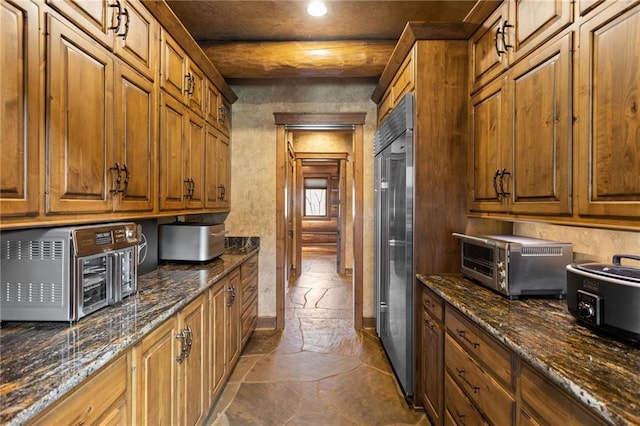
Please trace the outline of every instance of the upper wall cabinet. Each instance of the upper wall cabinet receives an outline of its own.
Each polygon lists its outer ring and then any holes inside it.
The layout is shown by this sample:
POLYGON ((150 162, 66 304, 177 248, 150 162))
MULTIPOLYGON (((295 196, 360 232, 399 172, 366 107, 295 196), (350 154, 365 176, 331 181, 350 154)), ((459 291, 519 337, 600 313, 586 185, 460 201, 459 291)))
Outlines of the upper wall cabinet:
POLYGON ((148 77, 154 79, 156 70, 157 28, 156 22, 144 6, 134 0, 95 0, 91 1, 81 0, 47 0, 50 5, 101 43, 148 77))
POLYGON ((111 55, 78 30, 50 15, 48 21, 49 34, 47 41, 49 71, 47 80, 48 142, 46 147, 47 161, 47 213, 93 213, 117 211, 149 211, 154 209, 156 120, 155 93, 153 84, 129 67, 114 60, 111 55))
POLYGON ((0 169, 0 211, 3 216, 16 216, 37 215, 39 207, 39 123, 38 117, 41 96, 39 74, 39 21, 38 8, 33 2, 22 0, 0 0, 0 25, 3 35, 0 53, 0 100, 0 124, 1 128, 0 149, 3 165, 0 169))
POLYGON ((615 2, 580 27, 579 97, 578 154, 579 172, 578 176, 579 202, 579 214, 584 215, 630 217, 637 218, 640 214, 640 13, 640 3, 629 6, 630 2, 615 2))
POLYGON ((573 21, 573 3, 565 0, 550 0, 546 1, 532 0, 507 0, 492 14, 470 39, 470 62, 472 86, 473 92, 496 77, 536 48, 566 27, 573 21))
POLYGON ((496 211, 527 214, 554 215, 567 215, 571 213, 571 180, 572 118, 571 55, 572 39, 569 33, 543 47, 508 71, 506 76, 492 82, 472 98, 471 107, 470 134, 472 141, 470 176, 472 180, 471 210, 490 212, 496 211))
POLYGON ((161 88, 185 104, 194 112, 203 118, 205 116, 207 91, 206 84, 206 78, 204 74, 194 62, 190 60, 188 56, 180 46, 164 29, 161 34, 161 58, 162 62, 161 71, 161 88))

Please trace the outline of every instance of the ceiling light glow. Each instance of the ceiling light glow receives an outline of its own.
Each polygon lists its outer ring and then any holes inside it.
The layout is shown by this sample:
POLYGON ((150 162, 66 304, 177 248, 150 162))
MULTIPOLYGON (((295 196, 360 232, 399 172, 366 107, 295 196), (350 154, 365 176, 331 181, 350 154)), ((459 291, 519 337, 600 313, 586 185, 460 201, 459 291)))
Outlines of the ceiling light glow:
POLYGON ((323 2, 319 1, 314 1, 309 4, 307 11, 311 16, 317 17, 324 16, 327 12, 327 8, 323 2))

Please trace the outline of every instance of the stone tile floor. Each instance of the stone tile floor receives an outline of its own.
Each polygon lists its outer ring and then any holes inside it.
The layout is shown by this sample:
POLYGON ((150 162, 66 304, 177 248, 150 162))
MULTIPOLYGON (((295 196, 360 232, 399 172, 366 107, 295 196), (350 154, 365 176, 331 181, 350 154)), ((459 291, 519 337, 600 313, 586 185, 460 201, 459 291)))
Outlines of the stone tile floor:
POLYGON ((303 252, 303 272, 296 282, 288 288, 285 331, 258 330, 253 334, 206 424, 216 426, 237 425, 428 425, 423 413, 412 410, 402 396, 387 359, 373 331, 357 331, 353 329, 351 277, 342 277, 335 272, 335 253, 303 252))

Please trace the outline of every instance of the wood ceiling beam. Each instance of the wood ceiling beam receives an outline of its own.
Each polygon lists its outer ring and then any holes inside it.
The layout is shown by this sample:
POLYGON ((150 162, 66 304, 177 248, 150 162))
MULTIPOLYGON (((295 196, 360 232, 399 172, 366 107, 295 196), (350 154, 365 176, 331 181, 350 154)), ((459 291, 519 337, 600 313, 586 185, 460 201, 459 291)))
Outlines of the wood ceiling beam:
POLYGON ((386 65, 393 51, 396 40, 387 41, 320 41, 298 42, 230 42, 218 43, 198 42, 207 56, 225 78, 266 78, 303 77, 379 77, 386 65))

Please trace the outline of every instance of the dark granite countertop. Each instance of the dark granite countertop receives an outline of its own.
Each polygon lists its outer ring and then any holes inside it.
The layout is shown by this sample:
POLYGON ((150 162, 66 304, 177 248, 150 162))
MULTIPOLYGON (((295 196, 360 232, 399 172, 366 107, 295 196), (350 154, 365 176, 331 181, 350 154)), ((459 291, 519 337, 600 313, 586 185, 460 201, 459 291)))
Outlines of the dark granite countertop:
POLYGON ((510 348, 540 372, 592 408, 612 424, 640 424, 640 346, 597 333, 580 325, 568 311, 566 301, 546 298, 529 298, 512 301, 458 275, 441 274, 424 276, 418 274, 418 279, 453 306, 465 314, 483 329, 510 348))
POLYGON ((77 324, 47 322, 41 323, 23 323, 11 322, 3 323, 0 329, 0 424, 22 424, 49 406, 93 373, 124 352, 143 337, 218 281, 234 268, 259 250, 254 246, 241 250, 228 249, 222 256, 207 263, 161 263, 157 269, 138 278, 138 293, 127 298, 120 303, 103 309, 82 319, 77 324))

